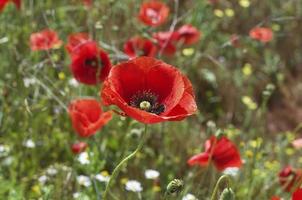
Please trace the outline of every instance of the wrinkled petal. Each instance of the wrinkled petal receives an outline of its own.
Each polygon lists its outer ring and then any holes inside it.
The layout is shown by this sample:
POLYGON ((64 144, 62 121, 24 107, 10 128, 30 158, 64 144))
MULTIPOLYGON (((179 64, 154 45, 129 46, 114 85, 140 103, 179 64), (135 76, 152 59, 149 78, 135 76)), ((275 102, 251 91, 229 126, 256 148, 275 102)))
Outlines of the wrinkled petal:
POLYGON ((104 125, 110 121, 112 117, 112 113, 111 111, 105 112, 103 112, 100 105, 96 100, 92 99, 79 99, 81 100, 76 100, 70 103, 68 110, 72 123, 74 130, 82 137, 88 137, 96 133, 97 130, 101 129, 104 125))
POLYGON ((190 166, 198 164, 199 165, 203 167, 203 166, 207 166, 209 162, 209 159, 210 157, 208 153, 201 153, 199 154, 194 156, 190 158, 187 162, 190 166))
POLYGON ((43 50, 48 50, 53 48, 57 48, 61 46, 62 42, 63 41, 59 40, 57 33, 54 31, 49 29, 45 29, 39 32, 33 33, 32 33, 30 37, 30 46, 32 50, 32 51, 43 50))
POLYGON ((158 1, 150 0, 152 1, 142 3, 139 14, 138 18, 145 24, 151 26, 158 26, 166 22, 167 19, 169 14, 169 7, 168 7, 163 3, 158 1))

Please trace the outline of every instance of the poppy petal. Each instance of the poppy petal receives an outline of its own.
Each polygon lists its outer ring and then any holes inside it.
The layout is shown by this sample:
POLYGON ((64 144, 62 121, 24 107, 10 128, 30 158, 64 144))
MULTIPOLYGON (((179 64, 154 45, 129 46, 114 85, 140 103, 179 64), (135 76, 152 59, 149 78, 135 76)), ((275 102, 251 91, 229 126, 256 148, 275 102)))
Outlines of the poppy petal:
POLYGON ((198 164, 201 166, 207 166, 209 162, 209 159, 210 157, 208 153, 202 153, 198 154, 190 158, 187 162, 190 166, 198 164))

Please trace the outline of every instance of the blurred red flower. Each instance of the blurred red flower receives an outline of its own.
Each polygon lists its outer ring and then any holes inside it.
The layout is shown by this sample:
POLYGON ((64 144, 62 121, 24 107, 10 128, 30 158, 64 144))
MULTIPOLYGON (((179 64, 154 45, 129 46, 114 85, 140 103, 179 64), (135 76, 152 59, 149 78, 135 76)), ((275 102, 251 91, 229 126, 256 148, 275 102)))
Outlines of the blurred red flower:
POLYGON ((195 27, 189 24, 188 24, 180 27, 177 31, 178 35, 178 39, 186 45, 191 45, 197 42, 201 37, 201 32, 195 27))
POLYGON ((21 7, 21 0, 0 0, 0 13, 2 11, 7 4, 7 3, 12 2, 13 2, 18 9, 22 8, 21 7))
POLYGON ((88 35, 87 33, 76 33, 68 36, 68 43, 66 44, 66 48, 69 54, 70 54, 77 51, 79 49, 80 49, 79 47, 84 44, 92 41, 88 35))
POLYGON ((264 43, 271 41, 273 37, 273 33, 271 29, 269 28, 260 27, 256 27, 251 30, 250 30, 249 34, 252 39, 258 40, 264 43))
POLYGON ((83 142, 76 142, 78 143, 74 143, 71 147, 72 151, 74 154, 78 154, 84 151, 85 151, 85 150, 87 147, 88 146, 87 143, 83 142))
POLYGON ((176 32, 159 32, 153 34, 153 38, 156 40, 159 47, 159 52, 163 52, 163 54, 170 56, 170 55, 174 55, 177 49, 176 47, 176 43, 179 39, 179 34, 176 32))
POLYGON ((111 120, 112 116, 112 112, 111 111, 105 112, 103 112, 101 106, 99 102, 93 99, 78 99, 80 100, 75 100, 70 103, 68 110, 72 123, 74 129, 80 137, 88 137, 95 134, 95 133, 111 120))
POLYGON ((295 192, 294 192, 292 196, 292 200, 302 200, 302 188, 297 189, 295 192))
POLYGON ((103 89, 101 94, 104 105, 116 105, 127 115, 143 123, 150 124, 169 120, 170 121, 176 121, 181 120, 188 116, 192 115, 197 109, 196 103, 194 97, 192 86, 189 80, 176 68, 152 57, 139 57, 113 67, 108 77, 104 83, 103 89))
POLYGON ((91 6, 92 4, 92 0, 83 0, 83 3, 87 6, 91 6))
POLYGON ((134 58, 140 56, 146 56, 153 57, 155 56, 157 52, 157 48, 153 43, 151 40, 139 37, 134 37, 130 39, 124 44, 124 53, 128 55, 130 58, 134 58))
POLYGON ((139 19, 144 23, 147 25, 154 26, 158 26, 162 24, 167 20, 169 13, 169 7, 168 7, 163 3, 159 1, 153 0, 150 1, 142 3, 139 14, 139 19))
POLYGON ((48 50, 54 48, 58 48, 62 45, 62 41, 60 40, 59 39, 57 33, 54 31, 49 29, 45 29, 41 31, 40 32, 32 33, 30 37, 30 46, 33 51, 42 50, 48 50))
POLYGON ((71 55, 72 62, 70 67, 75 79, 82 83, 90 85, 94 85, 103 80, 107 77, 111 68, 111 63, 109 58, 106 52, 101 49, 97 46, 96 42, 91 41, 91 42, 84 43, 77 48, 71 55))
MULTIPOLYGON (((297 190, 293 192, 292 196, 292 200, 302 200, 302 188, 298 188, 297 190)), ((270 199, 273 200, 281 200, 281 198, 277 196, 274 196, 270 199)))
POLYGON ((217 169, 221 171, 229 167, 241 167, 242 163, 239 152, 236 147, 230 140, 225 137, 224 136, 219 139, 218 139, 214 136, 213 136, 205 142, 205 152, 196 155, 192 157, 188 160, 188 164, 191 166, 197 164, 201 166, 206 166, 212 161, 217 169))
POLYGON ((300 169, 295 169, 290 166, 285 166, 279 173, 279 182, 282 186, 285 191, 290 192, 294 190, 301 185, 302 181, 302 170, 300 169))

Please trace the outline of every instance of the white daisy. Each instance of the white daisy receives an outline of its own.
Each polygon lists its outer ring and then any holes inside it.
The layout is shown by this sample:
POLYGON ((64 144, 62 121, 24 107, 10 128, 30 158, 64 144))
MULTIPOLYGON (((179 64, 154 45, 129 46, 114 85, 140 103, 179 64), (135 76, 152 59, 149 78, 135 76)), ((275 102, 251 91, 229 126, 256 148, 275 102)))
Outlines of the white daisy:
POLYGON ((95 179, 101 182, 109 182, 110 176, 105 176, 101 174, 97 174, 95 177, 95 179))
POLYGON ((185 195, 182 199, 183 200, 199 200, 192 194, 189 193, 185 195))
POLYGON ((89 156, 87 152, 83 152, 81 153, 80 153, 78 157, 78 161, 82 164, 85 165, 90 163, 89 156))
POLYGON ((145 171, 145 175, 146 179, 152 179, 153 180, 158 178, 160 174, 158 171, 152 169, 148 169, 145 171))
POLYGON ((36 146, 33 140, 31 139, 29 139, 23 142, 23 146, 27 147, 28 148, 35 148, 36 146))
POLYGON ((79 82, 75 79, 73 78, 68 81, 68 82, 70 86, 74 87, 78 87, 79 86, 79 82))
POLYGON ((79 184, 80 185, 87 187, 89 187, 91 185, 91 181, 89 177, 88 176, 80 175, 81 176, 77 176, 77 181, 79 184))
POLYGON ((44 185, 48 179, 49 178, 45 175, 43 175, 39 177, 38 180, 42 185, 44 185))
POLYGON ((130 180, 126 182, 126 187, 124 188, 128 191, 136 192, 138 193, 142 191, 143 189, 140 182, 139 182, 135 180, 130 180))
POLYGON ((47 174, 51 176, 52 176, 56 175, 58 171, 57 170, 57 169, 52 166, 50 166, 46 171, 47 174))

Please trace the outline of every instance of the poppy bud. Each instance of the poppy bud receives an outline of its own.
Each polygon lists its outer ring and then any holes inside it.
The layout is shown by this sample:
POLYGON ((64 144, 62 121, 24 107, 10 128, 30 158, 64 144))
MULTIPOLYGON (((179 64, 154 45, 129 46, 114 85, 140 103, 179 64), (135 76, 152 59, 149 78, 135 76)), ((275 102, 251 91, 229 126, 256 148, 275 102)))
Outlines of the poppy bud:
POLYGON ((232 189, 230 188, 225 188, 221 194, 221 195, 219 199, 220 200, 235 200, 235 195, 232 189))
POLYGON ((177 194, 181 192, 183 188, 184 185, 182 180, 178 179, 175 179, 173 180, 167 185, 166 192, 167 195, 177 194))

